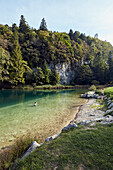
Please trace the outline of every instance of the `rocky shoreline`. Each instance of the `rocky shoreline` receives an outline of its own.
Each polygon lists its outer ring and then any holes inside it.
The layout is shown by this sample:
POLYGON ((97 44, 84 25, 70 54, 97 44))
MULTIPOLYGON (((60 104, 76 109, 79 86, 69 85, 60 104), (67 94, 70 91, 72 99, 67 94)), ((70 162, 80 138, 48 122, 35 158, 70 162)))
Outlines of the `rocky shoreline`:
MULTIPOLYGON (((80 106, 76 115, 73 121, 72 119, 69 124, 63 128, 59 134, 56 134, 47 138, 46 138, 45 142, 48 142, 53 140, 59 136, 62 132, 68 130, 72 128, 77 128, 79 124, 82 125, 88 125, 90 124, 91 126, 96 125, 96 122, 101 122, 102 120, 104 121, 108 120, 108 116, 106 119, 104 116, 105 112, 100 110, 99 111, 99 106, 100 106, 99 102, 95 101, 97 100, 93 98, 89 99, 88 99, 86 103, 80 106)), ((27 151, 23 156, 22 159, 23 159, 38 147, 39 147, 44 143, 39 144, 35 141, 31 144, 30 148, 27 151)))
MULTIPOLYGON (((48 142, 53 140, 59 136, 62 132, 68 130, 72 128, 77 128, 79 124, 80 125, 87 126, 90 128, 94 126, 98 123, 105 124, 109 124, 113 123, 113 116, 111 115, 106 115, 105 117, 105 111, 100 110, 100 103, 95 99, 99 99, 102 97, 93 92, 89 92, 84 94, 80 96, 88 99, 86 103, 80 106, 76 115, 74 119, 75 120, 70 121, 70 122, 67 126, 63 128, 59 134, 56 134, 47 138, 46 138, 45 142, 48 142)), ((39 144, 35 141, 31 144, 30 148, 27 151, 23 156, 22 159, 23 159, 38 147, 39 147, 44 143, 39 144)), ((108 100, 110 100, 109 98, 108 100)), ((110 102, 109 103, 110 105, 110 102)))
POLYGON ((78 111, 78 115, 75 121, 76 121, 77 124, 81 122, 90 121, 94 121, 96 119, 102 118, 104 116, 105 112, 100 110, 100 106, 99 102, 96 101, 96 99, 89 99, 87 103, 82 106, 81 107, 79 113, 78 111))

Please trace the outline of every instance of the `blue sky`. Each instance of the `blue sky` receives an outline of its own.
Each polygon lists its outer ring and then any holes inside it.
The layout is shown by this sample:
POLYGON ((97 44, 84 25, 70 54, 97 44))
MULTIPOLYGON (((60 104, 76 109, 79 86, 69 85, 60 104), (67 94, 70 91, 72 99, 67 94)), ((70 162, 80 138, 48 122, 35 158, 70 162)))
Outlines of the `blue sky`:
POLYGON ((81 33, 85 33, 88 37, 88 35, 94 37, 94 36, 97 32, 99 36, 99 39, 103 40, 107 40, 109 42, 113 45, 113 0, 0 0, 0 24, 4 24, 3 25, 7 24, 10 26, 14 23, 16 23, 19 27, 20 17, 23 14, 30 27, 32 27, 38 29, 40 25, 42 18, 45 18, 47 24, 47 28, 52 31, 64 32, 68 33, 71 28, 74 31, 80 31, 81 33))

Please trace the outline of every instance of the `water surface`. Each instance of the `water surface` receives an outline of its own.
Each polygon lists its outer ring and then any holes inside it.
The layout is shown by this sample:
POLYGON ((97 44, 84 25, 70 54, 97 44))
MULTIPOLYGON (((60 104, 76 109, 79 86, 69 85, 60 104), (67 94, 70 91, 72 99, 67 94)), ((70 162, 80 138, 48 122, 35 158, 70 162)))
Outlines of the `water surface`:
POLYGON ((78 106, 79 106, 84 103, 84 99, 80 98, 80 93, 81 91, 72 90, 68 90, 46 91, 39 91, 33 90, 33 91, 11 90, 0 90, 0 148, 7 146, 13 143, 15 139, 23 135, 27 135, 29 133, 36 136, 39 138, 39 142, 41 142, 47 137, 56 133, 59 133, 64 126, 66 125, 74 118, 77 111, 78 106), (33 106, 35 101, 37 102, 37 106, 33 106))

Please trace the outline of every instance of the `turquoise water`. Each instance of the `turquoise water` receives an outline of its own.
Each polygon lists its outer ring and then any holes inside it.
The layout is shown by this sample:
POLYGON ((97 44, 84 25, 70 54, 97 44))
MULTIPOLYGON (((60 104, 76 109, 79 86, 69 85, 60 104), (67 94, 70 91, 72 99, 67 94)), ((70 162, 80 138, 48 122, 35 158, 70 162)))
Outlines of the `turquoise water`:
POLYGON ((52 135, 56 133, 59 133, 64 126, 69 123, 69 121, 73 119, 74 118, 77 111, 78 106, 79 106, 84 103, 84 99, 79 98, 80 94, 79 92, 74 90, 50 91, 32 91, 12 90, 0 90, 0 148, 7 146, 13 143, 15 139, 16 139, 21 136, 29 134, 35 135, 41 142, 41 138, 45 139, 48 135, 52 135), (35 101, 37 102, 37 106, 33 106, 35 101))

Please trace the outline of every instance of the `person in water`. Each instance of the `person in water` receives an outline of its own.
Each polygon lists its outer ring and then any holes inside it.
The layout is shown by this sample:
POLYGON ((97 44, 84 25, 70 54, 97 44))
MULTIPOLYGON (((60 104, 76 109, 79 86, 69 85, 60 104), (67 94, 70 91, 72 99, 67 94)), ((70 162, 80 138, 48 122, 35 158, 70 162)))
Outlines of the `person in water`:
POLYGON ((101 92, 101 100, 103 100, 104 92, 104 87, 101 92))
POLYGON ((36 103, 35 101, 34 106, 37 106, 37 102, 36 103))

